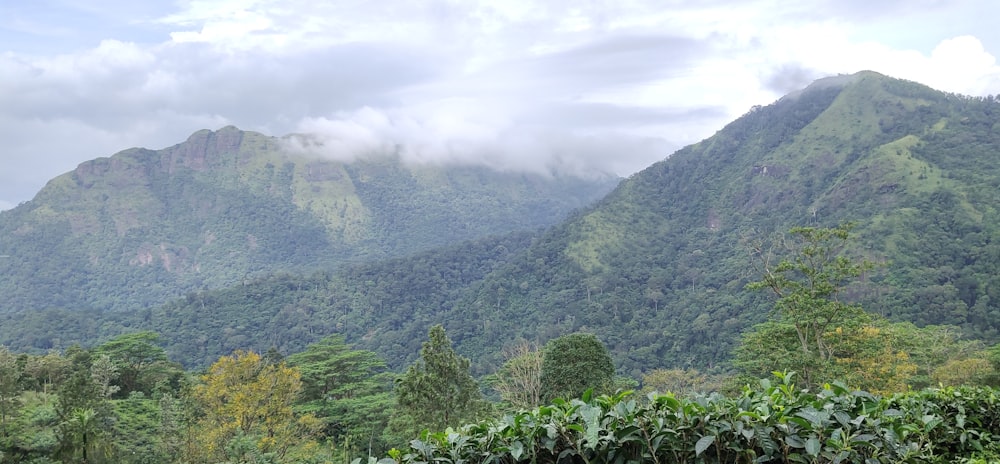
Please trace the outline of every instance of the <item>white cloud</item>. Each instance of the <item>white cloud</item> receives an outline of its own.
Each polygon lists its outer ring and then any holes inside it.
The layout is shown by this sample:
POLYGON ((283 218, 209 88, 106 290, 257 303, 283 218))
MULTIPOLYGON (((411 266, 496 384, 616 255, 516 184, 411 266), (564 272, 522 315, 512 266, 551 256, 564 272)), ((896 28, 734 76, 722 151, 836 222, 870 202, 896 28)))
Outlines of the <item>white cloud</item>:
POLYGON ((1000 66, 997 65, 995 56, 985 50, 980 40, 972 36, 961 36, 943 41, 934 49, 926 66, 921 75, 927 74, 927 84, 938 89, 975 95, 992 94, 1000 94, 1000 66))
POLYGON ((969 0, 906 2, 817 1, 797 4, 772 0, 736 1, 603 2, 504 0, 405 2, 274 0, 185 0, 167 14, 160 7, 114 8, 115 0, 105 0, 114 14, 87 13, 89 22, 61 22, 54 3, 0 21, 0 34, 46 34, 46 41, 3 41, 13 47, 31 42, 61 48, 0 50, 0 132, 8 148, 0 156, 0 197, 8 205, 29 199, 47 180, 85 160, 136 145, 158 148, 184 140, 192 131, 231 124, 276 135, 297 131, 315 132, 326 156, 348 157, 390 150, 415 161, 482 162, 501 169, 612 170, 624 176, 668 155, 672 150, 705 137, 756 104, 765 104, 821 76, 870 69, 949 91, 972 94, 1000 93, 996 59, 1000 38, 992 21, 1000 11, 995 2, 969 0), (83 43, 74 39, 102 35, 104 40, 83 43))

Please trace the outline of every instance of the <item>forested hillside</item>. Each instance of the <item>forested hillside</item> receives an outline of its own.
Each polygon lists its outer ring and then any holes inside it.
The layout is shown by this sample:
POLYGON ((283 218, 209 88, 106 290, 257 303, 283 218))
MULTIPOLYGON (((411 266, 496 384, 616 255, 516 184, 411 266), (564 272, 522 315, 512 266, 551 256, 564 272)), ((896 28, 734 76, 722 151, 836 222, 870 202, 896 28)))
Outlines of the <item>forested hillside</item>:
POLYGON ((170 355, 185 364, 201 366, 237 347, 293 351, 330 333, 343 333, 350 343, 380 353, 394 369, 415 358, 419 335, 438 322, 445 325, 459 352, 471 358, 474 373, 490 373, 502 363, 501 350, 522 340, 539 342, 577 331, 593 332, 609 349, 621 374, 634 378, 659 367, 725 368, 743 331, 766 318, 774 302, 767 294, 746 291, 745 284, 758 279, 750 254, 751 245, 762 244, 780 253, 783 244, 774 237, 796 226, 829 226, 853 222, 852 254, 880 264, 847 289, 846 298, 893 320, 958 326, 967 335, 995 343, 1000 322, 1000 284, 994 272, 1000 265, 998 201, 1000 137, 998 100, 945 94, 918 84, 867 72, 818 81, 807 89, 751 111, 713 135, 630 177, 600 202, 533 237, 518 235, 437 249, 416 256, 356 266, 306 278, 289 275, 255 281, 224 290, 191 293, 164 306, 125 314, 57 312, 6 315, 1 341, 19 349, 61 348, 72 342, 92 343, 125 331, 147 328, 162 332, 170 355))
POLYGON ((487 278, 472 295, 455 305, 445 321, 500 319, 520 321, 487 332, 453 322, 459 346, 475 357, 488 355, 497 340, 546 338, 553 329, 594 331, 612 350, 619 365, 632 375, 651 366, 710 367, 729 358, 738 335, 751 324, 763 320, 771 306, 771 300, 743 289, 753 274, 748 245, 798 226, 830 226, 849 221, 855 223, 858 239, 853 252, 884 265, 853 288, 850 296, 870 311, 921 324, 958 325, 969 335, 994 341, 1000 324, 1000 286, 994 271, 1000 266, 999 202, 1000 102, 993 98, 970 98, 938 92, 921 85, 866 72, 822 80, 767 107, 755 108, 708 139, 684 149, 628 179, 597 206, 552 229, 519 258, 487 278))
POLYGON ((344 264, 403 256, 431 248, 513 231, 532 230, 553 224, 573 210, 596 201, 619 181, 615 177, 598 175, 591 179, 551 175, 504 173, 477 166, 407 165, 391 154, 340 162, 302 154, 285 140, 227 127, 215 132, 200 130, 183 143, 162 150, 132 149, 81 164, 78 168, 50 181, 33 200, 0 214, 0 289, 6 297, 0 302, 0 313, 44 310, 140 311, 193 291, 231 286, 276 273, 306 273, 332 270, 344 264))
POLYGON ((284 354, 301 351, 307 344, 333 333, 344 334, 352 343, 383 354, 392 368, 399 368, 415 358, 426 329, 441 317, 441 308, 450 306, 471 286, 530 244, 532 234, 519 233, 503 237, 463 243, 449 248, 378 263, 350 265, 335 273, 317 273, 307 277, 284 274, 221 290, 194 292, 162 306, 131 312, 48 310, 0 315, 0 344, 19 350, 45 350, 65 347, 77 343, 85 345, 141 328, 163 334, 163 343, 171 358, 191 367, 204 367, 225 353, 238 349, 254 349, 262 353, 273 347, 284 354))

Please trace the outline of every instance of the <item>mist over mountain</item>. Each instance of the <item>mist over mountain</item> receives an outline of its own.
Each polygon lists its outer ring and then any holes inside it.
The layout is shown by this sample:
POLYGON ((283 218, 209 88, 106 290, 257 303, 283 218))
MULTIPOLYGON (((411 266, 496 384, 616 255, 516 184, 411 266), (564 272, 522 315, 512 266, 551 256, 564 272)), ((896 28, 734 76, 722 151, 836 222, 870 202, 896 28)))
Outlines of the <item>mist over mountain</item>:
MULTIPOLYGON (((166 305, 136 312, 107 313, 36 312, 5 316, 0 341, 15 346, 53 346, 53 339, 86 341, 144 327, 163 332, 173 356, 195 366, 240 346, 292 352, 328 333, 342 333, 356 346, 377 350, 396 368, 412 360, 429 325, 443 323, 460 351, 473 359, 477 373, 490 372, 500 361, 501 348, 519 339, 541 342, 574 331, 594 332, 611 350, 622 373, 633 376, 656 367, 724 367, 742 330, 764 319, 773 304, 766 295, 746 292, 744 285, 753 279, 747 251, 747 241, 768 239, 795 226, 832 226, 846 222, 856 223, 854 253, 885 265, 849 289, 849 297, 871 311, 920 324, 953 324, 969 335, 996 341, 1000 325, 1000 215, 1000 170, 995 159, 1000 150, 1000 103, 994 97, 974 98, 940 92, 912 82, 864 72, 822 80, 764 107, 756 107, 709 138, 681 150, 629 178, 597 203, 550 227, 537 237, 519 234, 455 244, 381 262, 371 261, 307 278, 279 276, 220 290, 191 293, 166 305), (40 330, 55 314, 59 320, 79 318, 80 329, 40 330)), ((5 224, 18 215, 48 216, 37 207, 0 217, 5 224)), ((347 208, 337 230, 351 231, 347 208)), ((415 195, 409 186, 399 196, 415 195)), ((128 220, 105 222, 107 228, 128 220)))

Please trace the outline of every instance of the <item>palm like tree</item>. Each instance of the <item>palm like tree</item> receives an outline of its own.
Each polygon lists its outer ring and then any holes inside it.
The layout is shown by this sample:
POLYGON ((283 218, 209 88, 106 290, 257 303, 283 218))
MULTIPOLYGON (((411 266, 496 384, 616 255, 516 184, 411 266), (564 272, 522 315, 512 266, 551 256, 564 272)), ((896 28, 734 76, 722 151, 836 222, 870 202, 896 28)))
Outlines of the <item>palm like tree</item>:
POLYGON ((90 408, 74 408, 69 417, 64 423, 67 436, 71 439, 72 453, 75 457, 79 451, 82 458, 81 463, 90 463, 90 457, 89 452, 94 448, 97 443, 97 438, 101 431, 97 412, 90 408))

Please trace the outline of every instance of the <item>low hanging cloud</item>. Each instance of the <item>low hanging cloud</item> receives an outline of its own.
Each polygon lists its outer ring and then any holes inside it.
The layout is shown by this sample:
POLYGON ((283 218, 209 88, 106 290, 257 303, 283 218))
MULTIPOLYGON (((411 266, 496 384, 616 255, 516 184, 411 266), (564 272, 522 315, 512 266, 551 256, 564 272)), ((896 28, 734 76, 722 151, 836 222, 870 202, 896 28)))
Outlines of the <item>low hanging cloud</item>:
POLYGON ((476 121, 450 111, 429 115, 415 116, 402 109, 383 111, 367 107, 351 113, 342 113, 333 118, 310 118, 301 122, 295 134, 285 139, 289 150, 344 162, 370 156, 398 156, 402 161, 412 164, 444 164, 483 165, 502 171, 517 171, 586 177, 628 174, 647 165, 650 159, 662 159, 678 147, 670 144, 664 139, 604 130, 592 133, 580 133, 567 128, 506 122, 497 120, 476 121))

